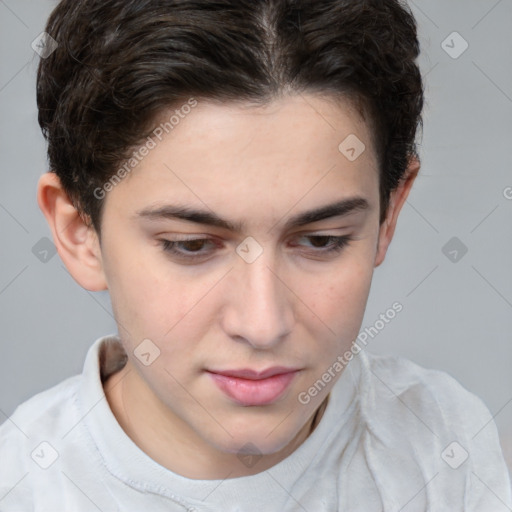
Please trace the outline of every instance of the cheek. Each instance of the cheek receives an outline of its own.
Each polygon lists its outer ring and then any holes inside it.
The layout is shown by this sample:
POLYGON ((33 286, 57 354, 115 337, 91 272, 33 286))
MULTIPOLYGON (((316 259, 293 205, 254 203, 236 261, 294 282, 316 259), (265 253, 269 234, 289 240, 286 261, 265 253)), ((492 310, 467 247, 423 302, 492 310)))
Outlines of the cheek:
POLYGON ((343 347, 349 347, 351 342, 356 338, 362 323, 370 289, 373 272, 373 267, 363 258, 358 260, 354 258, 354 260, 340 265, 334 270, 321 277, 311 278, 307 279, 301 292, 301 297, 310 297, 303 302, 308 305, 317 319, 318 329, 322 329, 325 334, 320 338, 327 340, 334 350, 343 347))
POLYGON ((211 290, 222 276, 214 272, 199 279, 192 276, 189 269, 180 269, 158 254, 158 249, 153 247, 150 251, 128 252, 129 256, 123 255, 120 247, 110 254, 110 261, 119 261, 118 265, 110 266, 109 291, 115 318, 122 336, 130 349, 134 349, 142 340, 149 338, 161 349, 162 361, 178 360, 182 351, 190 351, 195 340, 201 339, 204 330, 210 325, 208 305, 211 290))
POLYGON ((120 328, 124 330, 124 335, 133 338, 132 343, 135 343, 137 339, 146 337, 158 339, 176 323, 185 314, 187 305, 184 300, 179 279, 172 279, 166 275, 165 263, 155 256, 156 248, 151 248, 152 254, 148 254, 144 251, 126 247, 118 246, 108 254, 108 287, 115 318, 120 328))

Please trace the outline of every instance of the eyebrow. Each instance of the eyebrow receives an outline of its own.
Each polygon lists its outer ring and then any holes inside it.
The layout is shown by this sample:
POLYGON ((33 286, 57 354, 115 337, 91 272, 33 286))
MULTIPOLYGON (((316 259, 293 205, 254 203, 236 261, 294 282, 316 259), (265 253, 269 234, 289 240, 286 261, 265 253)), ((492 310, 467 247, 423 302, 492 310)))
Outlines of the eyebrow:
MULTIPOLYGON (((167 219, 182 220, 190 222, 222 228, 235 232, 240 232, 244 231, 244 222, 233 222, 222 218, 213 212, 179 205, 164 205, 164 206, 144 208, 135 212, 135 217, 153 220, 167 219)), ((368 210, 370 206, 368 201, 364 198, 359 196, 354 196, 310 210, 302 212, 288 219, 284 226, 284 230, 305 225, 334 217, 345 216, 354 212, 368 210)))

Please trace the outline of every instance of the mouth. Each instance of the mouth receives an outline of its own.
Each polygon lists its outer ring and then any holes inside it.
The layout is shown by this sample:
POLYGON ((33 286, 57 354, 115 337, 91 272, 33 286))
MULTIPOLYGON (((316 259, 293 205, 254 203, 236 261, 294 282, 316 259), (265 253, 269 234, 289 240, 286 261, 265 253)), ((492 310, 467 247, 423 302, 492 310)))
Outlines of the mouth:
POLYGON ((236 403, 243 406, 258 406, 271 404, 280 398, 289 387, 300 370, 298 369, 279 367, 275 367, 259 372, 248 369, 221 371, 207 371, 213 381, 221 391, 236 403))

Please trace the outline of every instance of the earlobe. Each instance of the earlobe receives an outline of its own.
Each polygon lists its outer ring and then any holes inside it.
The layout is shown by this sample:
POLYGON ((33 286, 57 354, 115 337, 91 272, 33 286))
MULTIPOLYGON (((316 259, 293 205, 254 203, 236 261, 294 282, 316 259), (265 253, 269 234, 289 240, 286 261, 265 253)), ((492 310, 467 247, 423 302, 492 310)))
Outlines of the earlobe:
POLYGON ((99 291, 107 289, 106 279, 104 274, 99 241, 96 233, 92 226, 86 224, 75 208, 64 190, 58 177, 54 172, 48 172, 41 176, 38 183, 37 200, 40 208, 46 218, 52 232, 54 242, 60 257, 76 282, 89 291, 99 291))
POLYGON ((407 198, 420 169, 420 163, 418 157, 412 157, 402 180, 397 188, 391 192, 387 215, 379 230, 379 235, 375 261, 374 266, 377 267, 383 262, 389 246, 393 237, 395 230, 399 214, 407 198))

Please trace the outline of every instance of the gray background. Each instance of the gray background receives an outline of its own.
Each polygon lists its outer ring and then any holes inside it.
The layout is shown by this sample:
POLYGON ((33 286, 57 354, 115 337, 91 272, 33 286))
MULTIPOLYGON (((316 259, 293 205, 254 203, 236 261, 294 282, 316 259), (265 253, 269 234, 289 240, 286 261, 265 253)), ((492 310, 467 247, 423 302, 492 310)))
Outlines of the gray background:
MULTIPOLYGON (((383 265, 376 270, 362 330, 372 325, 397 300, 404 309, 369 342, 368 351, 402 355, 424 366, 444 370, 485 401, 496 421, 507 457, 512 461, 512 164, 512 0, 416 0, 410 4, 419 23, 422 48, 420 63, 427 87, 423 137, 419 139, 423 168, 399 220, 396 235, 383 265), (457 31, 470 45, 457 59, 447 53, 461 50, 461 41, 449 35, 457 31), (455 236, 457 245, 443 248, 455 236)), ((91 293, 81 288, 68 273, 58 255, 51 256, 46 263, 35 257, 42 238, 52 236, 36 201, 36 186, 39 176, 47 170, 45 144, 38 127, 35 100, 35 72, 39 57, 32 51, 31 42, 40 34, 55 2, 46 0, 0 0, 0 125, 1 129, 0 216, 0 323, 1 327, 0 390, 0 424, 21 402, 81 370, 88 347, 99 337, 116 331, 107 292, 91 293)))

